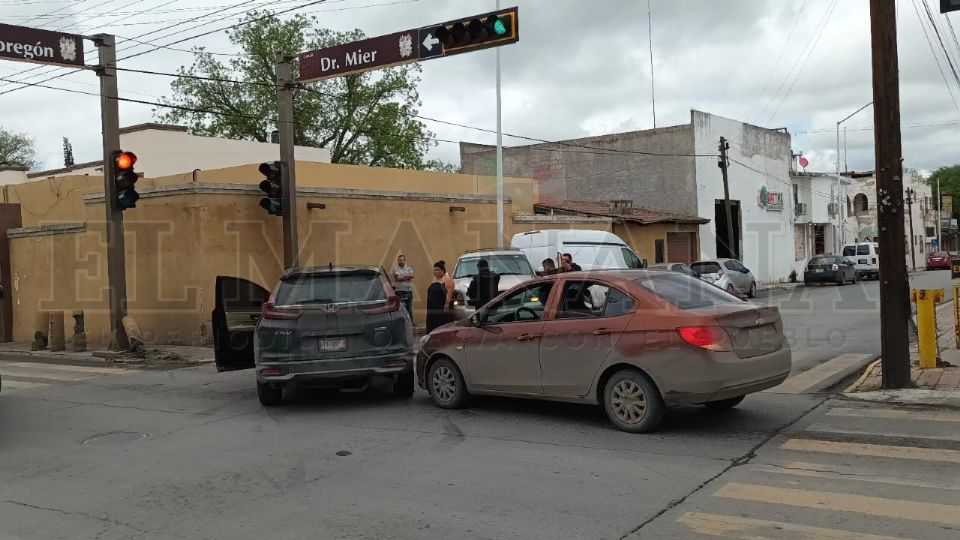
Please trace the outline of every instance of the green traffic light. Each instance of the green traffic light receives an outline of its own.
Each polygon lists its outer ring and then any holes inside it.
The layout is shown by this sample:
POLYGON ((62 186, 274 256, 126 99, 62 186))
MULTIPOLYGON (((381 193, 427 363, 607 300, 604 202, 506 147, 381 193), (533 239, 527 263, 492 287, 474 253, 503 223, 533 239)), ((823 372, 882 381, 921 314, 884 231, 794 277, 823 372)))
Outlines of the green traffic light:
POLYGON ((505 25, 502 20, 497 20, 493 26, 494 33, 498 36, 503 36, 507 34, 507 29, 505 25))

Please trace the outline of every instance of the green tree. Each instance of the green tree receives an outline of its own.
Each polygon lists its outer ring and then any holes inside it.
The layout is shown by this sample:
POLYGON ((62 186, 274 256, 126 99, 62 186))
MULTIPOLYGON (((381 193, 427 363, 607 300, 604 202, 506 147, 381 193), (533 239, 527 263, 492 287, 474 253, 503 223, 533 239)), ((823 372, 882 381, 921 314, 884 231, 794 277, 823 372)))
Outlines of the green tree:
POLYGON ((935 191, 939 181, 940 190, 942 194, 949 194, 953 196, 955 210, 960 202, 960 164, 941 167, 934 171, 928 179, 928 183, 935 191))
POLYGON ((36 165, 33 141, 25 135, 13 133, 0 128, 0 166, 18 166, 32 168, 36 165))
MULTIPOLYGON (((240 49, 242 54, 225 62, 201 48, 196 49, 193 66, 180 68, 179 75, 206 79, 180 77, 171 84, 174 96, 162 98, 164 103, 189 109, 158 109, 153 112, 162 121, 186 124, 194 134, 267 142, 276 126, 275 62, 279 53, 294 53, 333 46, 364 38, 359 30, 343 33, 317 27, 317 18, 301 16, 286 20, 269 17, 242 26, 228 33, 230 41, 240 49), (244 81, 241 85, 223 80, 244 81)), ((327 148, 334 163, 417 169, 425 169, 424 155, 431 146, 433 134, 416 117, 420 104, 418 90, 420 66, 404 65, 374 72, 336 78, 310 84, 296 92, 294 100, 295 144, 327 148)), ((270 12, 250 12, 246 20, 260 19, 270 12)))

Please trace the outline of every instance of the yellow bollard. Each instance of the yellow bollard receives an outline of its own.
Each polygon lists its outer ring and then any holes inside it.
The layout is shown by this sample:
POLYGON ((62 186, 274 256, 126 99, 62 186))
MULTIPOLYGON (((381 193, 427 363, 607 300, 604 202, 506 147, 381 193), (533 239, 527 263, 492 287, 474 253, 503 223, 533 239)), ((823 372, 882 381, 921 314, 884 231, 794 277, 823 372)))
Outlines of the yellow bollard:
POLYGON ((954 326, 956 343, 956 347, 960 350, 960 284, 954 284, 953 298, 954 300, 954 326))
POLYGON ((913 302, 917 304, 917 316, 919 359, 920 369, 937 368, 938 350, 935 310, 937 304, 943 301, 944 293, 942 289, 933 290, 913 289, 911 295, 913 302))

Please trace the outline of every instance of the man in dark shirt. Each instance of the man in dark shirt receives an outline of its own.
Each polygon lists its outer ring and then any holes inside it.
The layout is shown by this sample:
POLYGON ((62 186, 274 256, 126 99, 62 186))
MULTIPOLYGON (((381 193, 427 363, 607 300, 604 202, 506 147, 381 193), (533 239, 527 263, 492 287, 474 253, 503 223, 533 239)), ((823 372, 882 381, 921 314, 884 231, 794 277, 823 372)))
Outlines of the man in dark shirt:
POLYGON ((572 254, 568 253, 564 253, 561 258, 561 272, 571 272, 582 271, 582 268, 577 264, 573 262, 572 254))
POLYGON ((560 273, 556 266, 555 262, 551 259, 547 258, 542 261, 543 270, 541 273, 542 276, 546 276, 553 275, 560 273))
POLYGON ((473 300, 474 306, 478 308, 485 305, 498 294, 500 277, 499 275, 490 271, 488 260, 482 259, 477 262, 478 275, 471 282, 468 288, 467 297, 473 300))

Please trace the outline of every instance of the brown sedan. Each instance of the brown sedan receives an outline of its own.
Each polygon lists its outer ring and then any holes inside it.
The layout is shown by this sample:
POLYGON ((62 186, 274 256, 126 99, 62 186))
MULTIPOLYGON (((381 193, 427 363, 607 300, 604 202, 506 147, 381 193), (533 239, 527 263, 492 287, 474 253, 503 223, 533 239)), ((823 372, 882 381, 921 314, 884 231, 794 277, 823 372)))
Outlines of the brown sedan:
POLYGON ((790 374, 791 356, 778 308, 753 305, 697 279, 676 272, 632 271, 570 273, 527 281, 496 298, 470 318, 439 328, 421 340, 417 361, 417 380, 441 408, 465 407, 470 395, 496 395, 602 405, 615 427, 628 432, 649 432, 660 424, 666 406, 701 404, 721 410, 739 404, 745 395, 778 385, 790 374))

